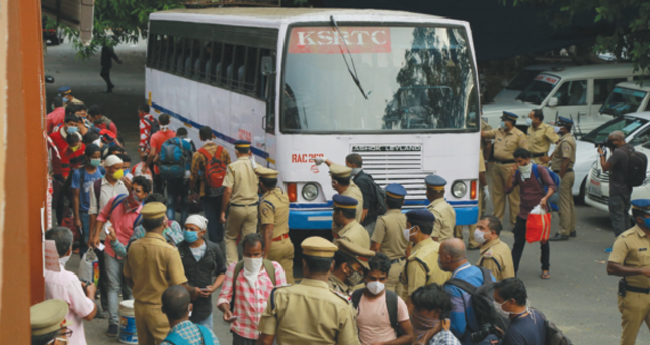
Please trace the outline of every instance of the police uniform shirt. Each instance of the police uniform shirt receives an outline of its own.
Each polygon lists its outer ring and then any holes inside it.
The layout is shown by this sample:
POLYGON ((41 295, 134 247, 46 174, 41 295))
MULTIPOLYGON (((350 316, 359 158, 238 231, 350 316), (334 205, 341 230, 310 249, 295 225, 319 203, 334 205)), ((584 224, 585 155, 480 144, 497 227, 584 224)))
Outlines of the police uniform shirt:
POLYGON ((523 148, 528 149, 527 139, 525 134, 515 127, 514 127, 507 133, 502 127, 494 130, 486 131, 486 138, 490 139, 494 139, 494 158, 501 161, 514 160, 513 152, 518 148, 523 148))
POLYGON ((542 153, 547 154, 549 150, 552 143, 556 143, 559 139, 559 136, 555 132, 553 127, 544 123, 542 123, 536 128, 533 126, 528 127, 527 133, 528 139, 529 151, 533 154, 537 154, 542 153))
POLYGON ((223 182, 224 187, 232 188, 232 192, 230 202, 234 204, 245 206, 252 204, 258 201, 258 178, 253 169, 249 157, 245 156, 237 158, 238 160, 228 165, 226 175, 223 182))
POLYGON ((411 256, 407 259, 402 278, 402 284, 406 285, 405 291, 409 297, 417 288, 434 283, 436 283, 442 286, 451 276, 451 273, 442 271, 438 264, 439 249, 440 244, 429 238, 418 243, 413 247, 411 256))
POLYGON ((259 205, 259 225, 273 224, 273 231, 272 238, 276 238, 289 232, 288 219, 289 221, 289 199, 286 193, 285 194, 281 188, 277 187, 272 190, 268 191, 261 197, 259 205))
POLYGON ((482 172, 486 172, 487 169, 486 168, 485 161, 483 155, 483 151, 481 148, 479 158, 479 173, 482 172))
POLYGON ((275 289, 261 317, 258 329, 262 334, 275 335, 277 344, 294 344, 327 345, 342 344, 358 345, 359 343, 353 309, 348 302, 347 298, 329 289, 326 282, 304 278, 300 284, 275 289))
POLYGON ((405 257, 406 249, 408 245, 408 241, 404 236, 404 230, 406 227, 406 216, 398 209, 390 209, 382 216, 378 217, 372 237, 372 241, 381 244, 380 252, 386 255, 391 260, 405 257))
MULTIPOLYGON (((637 268, 646 268, 650 267, 650 238, 644 233, 642 229, 635 225, 634 227, 622 233, 616 240, 614 244, 610 255, 608 261, 628 267, 637 268)), ((650 288, 650 278, 642 275, 624 277, 629 286, 644 288, 650 288)))
POLYGON ((363 210, 363 195, 361 191, 357 185, 352 181, 350 181, 350 186, 340 195, 351 197, 358 201, 356 209, 356 216, 355 218, 360 224, 363 210))
POLYGON ((328 279, 328 285, 330 289, 335 291, 345 296, 350 296, 352 292, 352 288, 333 274, 330 273, 330 275, 328 279))
POLYGON ((442 198, 432 201, 427 208, 435 217, 433 231, 431 237, 438 238, 438 242, 453 237, 456 219, 455 209, 442 198))
POLYGON ((356 221, 352 221, 342 228, 335 237, 333 242, 336 243, 336 238, 343 239, 347 239, 352 242, 366 249, 370 249, 370 239, 368 233, 363 226, 362 226, 356 221))
POLYGON ((170 286, 175 285, 179 285, 187 282, 182 262, 178 250, 167 242, 162 235, 151 232, 147 232, 144 237, 132 243, 129 248, 123 272, 125 277, 129 278, 134 281, 133 292, 133 296, 138 302, 150 304, 160 305, 162 293, 170 286))
POLYGON ((568 158, 570 162, 567 169, 572 169, 574 165, 576 156, 576 143, 573 137, 570 133, 566 133, 561 137, 559 142, 554 151, 551 163, 551 170, 556 171, 562 170, 561 169, 564 158, 568 158))
POLYGON ((514 277, 514 267, 510 248, 498 238, 492 240, 485 244, 480 248, 481 254, 477 265, 487 268, 491 271, 493 276, 499 281, 508 278, 514 277))

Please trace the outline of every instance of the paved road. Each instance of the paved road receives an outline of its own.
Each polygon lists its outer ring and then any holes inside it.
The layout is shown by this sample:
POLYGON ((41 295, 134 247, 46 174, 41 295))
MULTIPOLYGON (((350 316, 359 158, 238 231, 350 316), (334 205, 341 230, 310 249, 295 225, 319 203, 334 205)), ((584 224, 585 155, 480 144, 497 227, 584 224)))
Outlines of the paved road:
MULTIPOLYGON (((575 344, 611 345, 619 342, 620 330, 620 315, 617 308, 617 278, 606 276, 605 265, 608 256, 602 250, 611 245, 613 238, 607 213, 585 206, 577 206, 578 238, 569 241, 551 244, 551 280, 545 281, 540 280, 539 248, 537 244, 528 245, 523 255, 519 276, 527 286, 531 305, 538 308, 568 334, 575 344)), ((57 83, 47 86, 47 96, 52 97, 60 85, 71 85, 76 96, 88 105, 97 103, 103 106, 107 115, 113 120, 126 140, 127 150, 137 157, 137 105, 144 100, 144 43, 133 46, 125 45, 116 47, 116 53, 126 62, 122 65, 115 65, 112 71, 113 82, 116 86, 112 94, 104 94, 105 84, 99 76, 99 57, 86 61, 75 60, 70 46, 66 44, 55 47, 49 47, 45 62, 46 73, 56 77, 57 83)), ((85 323, 88 344, 112 344, 117 341, 103 335, 107 326, 106 320, 95 320, 85 323)), ((221 313, 216 311, 214 315, 215 323, 215 332, 223 344, 230 344, 232 339, 227 326, 221 319, 221 313)), ((643 326, 636 343, 641 344, 650 344, 650 332, 643 326)), ((502 234, 502 239, 510 245, 514 242, 512 233, 506 229, 502 234)), ((469 251, 468 256, 472 262, 477 262, 478 251, 469 251)), ((73 258, 68 265, 73 270, 79 259, 73 258)), ((558 228, 557 217, 554 213, 553 230, 558 228)))

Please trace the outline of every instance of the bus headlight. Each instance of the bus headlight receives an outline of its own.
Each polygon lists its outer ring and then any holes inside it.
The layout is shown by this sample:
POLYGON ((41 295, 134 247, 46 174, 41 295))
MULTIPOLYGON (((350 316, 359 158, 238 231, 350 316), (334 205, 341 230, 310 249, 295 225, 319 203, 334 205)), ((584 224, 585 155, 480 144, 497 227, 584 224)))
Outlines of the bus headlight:
POLYGON ((319 193, 318 188, 315 184, 310 183, 303 185, 302 191, 302 195, 304 199, 308 201, 312 201, 316 199, 319 193))
POLYGON ((452 195, 457 198, 461 198, 466 195, 467 191, 467 185, 462 181, 455 181, 452 187, 452 195))

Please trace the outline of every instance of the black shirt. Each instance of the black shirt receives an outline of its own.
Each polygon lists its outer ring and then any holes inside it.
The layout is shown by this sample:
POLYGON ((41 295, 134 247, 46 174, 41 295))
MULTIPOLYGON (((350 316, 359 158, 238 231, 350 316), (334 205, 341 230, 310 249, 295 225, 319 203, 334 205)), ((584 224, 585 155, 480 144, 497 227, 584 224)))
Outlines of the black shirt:
POLYGON ((628 181, 629 151, 634 151, 633 147, 627 144, 613 150, 607 162, 611 164, 609 179, 609 195, 624 195, 631 196, 632 188, 628 181))
POLYGON ((363 226, 370 224, 376 220, 378 216, 376 209, 377 209, 377 201, 375 195, 375 187, 373 178, 362 170, 354 176, 353 181, 359 188, 361 190, 363 197, 363 209, 368 209, 368 212, 365 219, 361 222, 363 226))
POLYGON ((536 310, 530 310, 527 315, 518 317, 513 319, 500 344, 503 345, 544 345, 546 342, 546 326, 543 318, 536 310))
POLYGON ((118 61, 118 57, 117 56, 114 52, 113 48, 107 46, 103 46, 101 52, 101 56, 100 63, 103 68, 111 69, 112 65, 112 59, 118 61))

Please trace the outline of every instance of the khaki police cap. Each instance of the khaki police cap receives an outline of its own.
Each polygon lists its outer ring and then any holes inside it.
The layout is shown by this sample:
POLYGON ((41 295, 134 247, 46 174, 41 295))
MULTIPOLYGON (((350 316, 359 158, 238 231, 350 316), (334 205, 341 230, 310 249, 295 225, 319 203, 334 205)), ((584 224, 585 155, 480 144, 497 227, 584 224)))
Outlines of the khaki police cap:
POLYGON ((58 299, 51 299, 37 304, 30 307, 30 312, 31 334, 36 336, 50 333, 71 325, 73 323, 65 319, 65 317, 69 310, 69 306, 64 300, 58 299))
POLYGON ((325 239, 317 236, 313 236, 308 238, 303 241, 301 245, 304 255, 312 256, 329 258, 334 257, 334 253, 338 250, 337 246, 325 239))
POLYGON ((143 219, 155 219, 163 217, 165 214, 167 209, 165 205, 159 202, 151 202, 146 204, 141 210, 140 213, 143 219))
POLYGON ((375 256, 375 252, 371 250, 362 247, 353 242, 346 239, 339 239, 336 243, 340 250, 352 256, 363 266, 367 269, 369 269, 368 259, 375 256))
POLYGON ((279 173, 278 171, 271 169, 263 167, 257 166, 259 167, 256 167, 255 171, 258 176, 262 178, 267 178, 272 179, 276 178, 279 173))
POLYGON ((334 163, 329 166, 331 176, 346 178, 344 177, 350 177, 352 170, 351 168, 338 164, 334 163))

